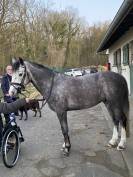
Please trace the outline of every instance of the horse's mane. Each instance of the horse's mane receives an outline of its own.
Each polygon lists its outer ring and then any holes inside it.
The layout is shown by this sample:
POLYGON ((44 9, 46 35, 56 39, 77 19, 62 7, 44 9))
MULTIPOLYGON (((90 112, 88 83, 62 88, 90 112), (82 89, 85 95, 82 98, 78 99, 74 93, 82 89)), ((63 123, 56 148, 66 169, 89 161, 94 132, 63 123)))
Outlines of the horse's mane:
POLYGON ((26 61, 30 63, 39 69, 47 69, 51 70, 51 69, 41 64, 31 61, 26 61))
POLYGON ((34 66, 39 69, 43 69, 48 70, 51 72, 53 72, 53 70, 48 67, 38 63, 31 61, 26 61, 32 64, 34 66))

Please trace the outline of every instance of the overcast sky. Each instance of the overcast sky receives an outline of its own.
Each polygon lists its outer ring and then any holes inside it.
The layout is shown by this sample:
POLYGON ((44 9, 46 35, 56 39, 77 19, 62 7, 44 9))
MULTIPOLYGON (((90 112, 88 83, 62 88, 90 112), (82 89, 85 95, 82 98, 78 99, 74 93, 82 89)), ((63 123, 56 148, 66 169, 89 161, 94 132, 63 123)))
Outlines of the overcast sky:
POLYGON ((47 2, 52 4, 52 9, 58 10, 62 10, 68 7, 72 7, 73 8, 78 12, 79 16, 85 18, 85 22, 86 21, 90 24, 96 23, 98 22, 102 22, 108 20, 112 20, 120 7, 123 1, 124 0, 42 0, 42 2, 47 2))

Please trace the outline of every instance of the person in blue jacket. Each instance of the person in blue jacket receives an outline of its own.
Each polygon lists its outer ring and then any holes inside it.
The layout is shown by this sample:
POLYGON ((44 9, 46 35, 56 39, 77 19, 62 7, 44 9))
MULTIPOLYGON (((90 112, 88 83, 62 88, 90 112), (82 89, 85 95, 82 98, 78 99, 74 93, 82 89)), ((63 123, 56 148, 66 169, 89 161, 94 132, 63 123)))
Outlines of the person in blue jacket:
POLYGON ((3 75, 1 83, 1 88, 3 93, 4 99, 4 101, 8 103, 12 102, 12 99, 9 94, 9 90, 12 77, 12 66, 10 65, 9 64, 6 68, 6 73, 7 74, 3 75))
MULTIPOLYGON (((16 101, 17 98, 15 97, 11 97, 9 94, 9 90, 12 77, 12 66, 11 65, 7 65, 6 69, 6 73, 7 74, 3 75, 1 83, 1 87, 3 94, 4 98, 4 102, 11 103, 11 102, 16 101)), ((8 123, 9 119, 9 115, 7 114, 4 115, 6 119, 6 123, 8 123)), ((14 115, 18 115, 18 111, 14 113, 16 114, 14 115)))

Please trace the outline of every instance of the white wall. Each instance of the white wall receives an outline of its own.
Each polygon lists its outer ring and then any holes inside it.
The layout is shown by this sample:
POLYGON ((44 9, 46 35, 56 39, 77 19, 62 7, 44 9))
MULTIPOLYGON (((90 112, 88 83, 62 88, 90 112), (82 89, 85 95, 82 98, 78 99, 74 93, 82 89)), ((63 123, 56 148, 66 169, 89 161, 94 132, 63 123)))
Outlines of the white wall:
POLYGON ((111 64, 111 70, 115 72, 118 72, 117 67, 114 67, 113 64, 113 53, 117 50, 121 48, 121 59, 122 73, 121 73, 125 78, 127 82, 129 91, 130 94, 130 70, 129 65, 123 65, 123 51, 122 49, 125 44, 130 43, 133 39, 133 26, 132 29, 131 27, 129 31, 128 31, 118 40, 109 48, 109 61, 111 64))

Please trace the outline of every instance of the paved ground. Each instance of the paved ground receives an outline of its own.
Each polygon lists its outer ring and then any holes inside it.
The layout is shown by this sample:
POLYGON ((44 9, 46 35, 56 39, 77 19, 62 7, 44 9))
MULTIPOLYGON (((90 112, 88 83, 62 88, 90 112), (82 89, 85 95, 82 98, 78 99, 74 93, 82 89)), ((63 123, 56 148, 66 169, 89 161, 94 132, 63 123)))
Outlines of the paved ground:
MULTIPOLYGON (((32 112, 30 112, 29 119, 28 121, 18 121, 22 128, 23 133, 26 141, 22 144, 21 149, 21 153, 20 158, 16 166, 11 169, 7 169, 0 160, 0 177, 128 177, 131 172, 128 168, 127 163, 128 163, 125 159, 123 154, 115 149, 109 149, 105 146, 111 137, 112 133, 108 125, 109 121, 105 119, 106 113, 101 111, 105 110, 101 108, 101 104, 97 106, 87 110, 68 112, 68 119, 70 132, 70 136, 72 145, 71 153, 69 157, 64 157, 60 150, 63 142, 63 138, 61 132, 59 123, 55 113, 50 110, 47 106, 43 109, 43 118, 36 118, 32 117, 32 112)), ((133 161, 132 149, 128 148, 129 152, 128 155, 133 161)), ((133 144, 133 141, 128 143, 133 144)))

